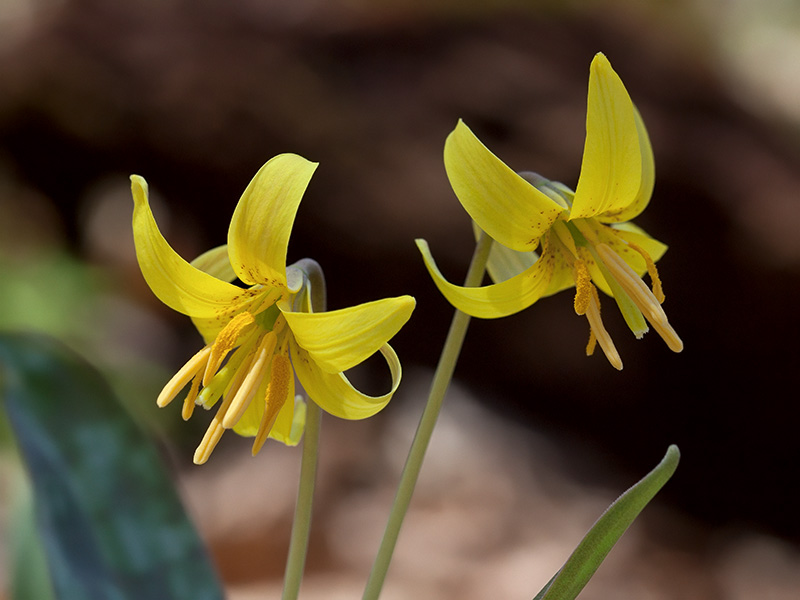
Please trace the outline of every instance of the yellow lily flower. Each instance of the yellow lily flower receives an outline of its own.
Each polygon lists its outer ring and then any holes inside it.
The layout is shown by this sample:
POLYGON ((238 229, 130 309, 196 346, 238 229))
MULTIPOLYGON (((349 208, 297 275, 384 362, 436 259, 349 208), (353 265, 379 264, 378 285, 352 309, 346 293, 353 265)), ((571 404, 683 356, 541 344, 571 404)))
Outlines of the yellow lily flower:
POLYGON ((313 275, 309 280, 309 259, 286 267, 287 246, 297 209, 317 164, 293 154, 282 154, 265 163, 246 188, 233 214, 226 245, 210 250, 189 264, 166 243, 149 207, 147 182, 138 175, 131 176, 134 203, 133 228, 137 256, 144 278, 157 297, 172 309, 190 316, 207 344, 168 382, 156 401, 162 407, 170 403, 182 388, 192 382, 182 410, 183 419, 189 419, 196 403, 208 408, 223 400, 194 456, 195 464, 205 463, 225 430, 232 429, 241 436, 255 436, 252 452, 255 456, 269 436, 290 446, 299 443, 305 422, 305 403, 295 395, 294 373, 311 399, 324 410, 343 419, 362 419, 377 413, 389 402, 401 379, 401 367, 396 354, 387 343, 408 320, 416 303, 411 296, 389 298, 329 312, 315 312, 311 299, 321 291, 313 275), (378 351, 385 357, 393 378, 390 392, 376 397, 364 395, 352 386, 343 373, 378 351), (237 278, 248 287, 244 288, 230 283, 237 278))
POLYGON ((587 316, 590 326, 590 340, 586 353, 591 355, 597 342, 614 368, 622 369, 622 361, 600 317, 599 289, 614 298, 632 332, 639 338, 648 330, 647 319, 674 352, 680 352, 684 346, 660 305, 665 300, 655 264, 668 248, 628 221, 644 211, 653 192, 655 167, 651 146, 643 123, 624 86, 604 55, 596 54, 590 68, 585 148, 576 191, 531 172, 516 173, 486 148, 461 120, 447 139, 444 152, 445 167, 454 192, 477 226, 495 240, 486 267, 495 284, 471 289, 448 283, 437 267, 425 240, 416 240, 424 261, 439 290, 456 308, 474 317, 495 318, 517 313, 544 297, 575 286, 575 311, 587 316), (652 290, 640 279, 645 272, 650 274, 652 290))

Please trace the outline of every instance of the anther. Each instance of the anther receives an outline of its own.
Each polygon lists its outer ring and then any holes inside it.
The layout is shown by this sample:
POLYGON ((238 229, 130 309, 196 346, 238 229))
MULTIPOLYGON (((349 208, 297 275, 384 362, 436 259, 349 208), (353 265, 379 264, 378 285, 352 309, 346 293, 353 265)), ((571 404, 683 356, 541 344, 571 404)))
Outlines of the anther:
MULTIPOLYGON (((590 324, 591 332, 595 337, 597 342, 600 346, 611 365, 618 370, 622 370, 623 364, 610 335, 605 328, 601 318, 599 297, 596 289, 592 284, 589 304, 586 313, 587 318, 590 324)), ((593 350, 593 345, 590 338, 590 342, 587 348, 587 355, 590 348, 593 350)))
POLYGON ((240 335, 255 322, 254 316, 249 312, 245 311, 234 316, 228 324, 220 331, 211 347, 211 354, 209 358, 203 378, 203 386, 208 385, 224 359, 230 351, 235 345, 240 335))
POLYGON ((162 408, 168 405, 175 397, 180 390, 184 388, 187 383, 206 366, 211 351, 210 347, 206 346, 193 356, 169 381, 162 390, 157 399, 157 405, 162 408))
POLYGON ((586 352, 586 356, 592 356, 596 347, 597 343, 597 339, 590 325, 590 335, 587 344, 585 352, 586 352))
POLYGON ((239 421, 252 400, 264 377, 270 364, 270 358, 274 352, 278 337, 271 331, 264 335, 256 351, 251 365, 242 383, 233 399, 230 407, 226 413, 222 423, 226 429, 232 428, 239 421))
POLYGON ((195 404, 195 401, 198 395, 201 381, 201 373, 199 372, 194 376, 190 390, 184 401, 182 409, 182 417, 184 421, 188 421, 191 416, 192 416, 195 404))
POLYGON ((574 276, 576 288, 576 292, 574 300, 574 306, 576 314, 580 315, 584 315, 588 309, 592 292, 594 288, 587 266, 583 260, 577 259, 574 263, 574 276))
POLYGON ((204 464, 208 459, 220 440, 225 429, 215 416, 206 432, 202 441, 196 450, 193 458, 193 462, 198 465, 204 464))
POLYGON ((266 393, 264 413, 252 447, 252 455, 255 456, 263 446, 275 422, 279 413, 286 401, 293 376, 292 368, 288 357, 283 354, 276 354, 272 360, 272 370, 271 379, 266 393))
POLYGON ((242 368, 237 371, 228 385, 223 402, 215 415, 194 455, 194 463, 199 465, 206 462, 215 448, 225 430, 223 423, 226 414, 249 368, 252 361, 252 355, 244 358, 242 362, 242 368))
POLYGON ((652 293, 662 305, 665 300, 662 283, 655 263, 647 252, 639 246, 631 242, 627 242, 628 246, 633 250, 640 254, 645 261, 648 274, 650 277, 652 285, 652 293))
POLYGON ((683 343, 675 331, 670 325, 666 315, 659 301, 643 281, 623 259, 609 245, 601 243, 596 246, 598 254, 617 282, 628 295, 667 344, 669 348, 675 352, 680 352, 683 348, 683 343))

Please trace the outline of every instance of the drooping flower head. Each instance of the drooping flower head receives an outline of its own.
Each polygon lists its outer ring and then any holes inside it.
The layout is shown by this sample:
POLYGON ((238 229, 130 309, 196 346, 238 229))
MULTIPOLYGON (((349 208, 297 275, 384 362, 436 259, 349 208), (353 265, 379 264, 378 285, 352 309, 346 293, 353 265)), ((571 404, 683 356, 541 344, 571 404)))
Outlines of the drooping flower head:
POLYGON ((297 155, 284 154, 271 159, 259 170, 244 192, 234 212, 229 229, 227 245, 212 249, 190 263, 179 256, 161 235, 150 208, 146 181, 138 175, 131 176, 134 202, 133 227, 137 257, 145 280, 158 298, 173 309, 191 317, 206 344, 167 384, 156 402, 166 407, 186 385, 192 383, 183 405, 183 419, 189 419, 196 403, 207 408, 221 404, 193 458, 200 465, 207 460, 226 428, 244 436, 254 436, 253 455, 259 451, 268 436, 291 446, 299 443, 305 420, 305 403, 295 395, 295 374, 310 398, 327 412, 344 419, 363 419, 376 413, 387 404, 400 383, 401 367, 395 352, 387 343, 409 318, 416 302, 409 296, 389 298, 325 313, 311 299, 320 296, 320 273, 315 262, 307 259, 286 267, 287 245, 299 203, 317 165, 297 155), (390 392, 374 398, 356 390, 343 373, 380 350, 389 366, 393 380, 390 392), (246 287, 231 284, 237 277, 246 287))
POLYGON ((684 345, 669 323, 661 305, 665 298, 655 264, 665 253, 666 246, 629 221, 644 211, 653 193, 655 168, 652 151, 645 127, 623 84, 603 54, 596 55, 590 67, 585 147, 576 191, 531 172, 516 173, 486 148, 461 120, 446 141, 444 155, 446 171, 454 192, 477 226, 494 240, 487 268, 495 284, 471 289, 452 284, 442 276, 424 240, 416 240, 426 265, 438 288, 455 307, 472 316, 493 319, 521 311, 541 298, 575 286, 575 313, 587 316, 591 328, 587 354, 591 354, 598 342, 611 364, 621 370, 622 361, 601 319, 598 289, 613 297, 630 329, 638 339, 648 330, 647 320, 673 351, 680 352, 684 345), (651 277, 652 291, 640 278, 645 272, 651 277))

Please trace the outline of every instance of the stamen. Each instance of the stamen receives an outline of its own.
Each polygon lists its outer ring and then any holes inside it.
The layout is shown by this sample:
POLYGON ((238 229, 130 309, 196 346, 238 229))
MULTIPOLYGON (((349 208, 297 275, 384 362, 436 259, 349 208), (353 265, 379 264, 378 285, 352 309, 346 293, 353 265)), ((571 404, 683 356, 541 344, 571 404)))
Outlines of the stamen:
POLYGON ((240 419, 252 400, 266 373, 270 363, 269 358, 273 354, 277 341, 276 333, 270 331, 263 336, 255 353, 253 362, 235 396, 229 409, 226 413, 222 425, 227 429, 232 428, 240 419))
POLYGON ((610 363, 614 367, 618 370, 622 370, 623 367, 621 359, 609 334, 605 328, 600 313, 600 303, 598 294, 596 289, 592 284, 589 304, 586 315, 589 322, 591 331, 589 344, 587 347, 587 355, 591 355, 590 348, 593 353, 594 347, 592 340, 593 335, 610 363))
POLYGON ((208 459, 220 440, 225 429, 215 416, 206 432, 202 441, 196 450, 193 458, 193 462, 198 465, 204 464, 208 459))
POLYGON ((607 244, 602 243, 595 246, 598 254, 614 278, 653 326, 672 351, 679 352, 683 350, 683 342, 669 323, 667 317, 658 300, 642 280, 624 260, 607 244))
POLYGON ((665 300, 665 296, 663 290, 662 283, 660 279, 656 265, 649 254, 641 247, 631 242, 627 242, 628 246, 642 256, 645 261, 647 270, 651 280, 653 294, 662 305, 665 300))
POLYGON ((590 325, 590 334, 586 349, 586 356, 592 356, 596 347, 597 343, 597 339, 590 325))
POLYGON ((272 373, 270 382, 266 393, 264 413, 252 448, 252 455, 255 456, 263 446, 270 432, 281 409, 286 401, 293 374, 291 364, 286 354, 276 354, 272 360, 272 373))
POLYGON ((200 404, 207 410, 213 407, 228 387, 232 379, 236 374, 246 358, 251 355, 256 339, 253 337, 247 340, 232 353, 224 366, 218 370, 208 385, 204 386, 200 392, 196 400, 196 404, 200 404))
POLYGON ((236 395, 243 382, 250 370, 251 365, 256 354, 251 351, 242 361, 241 365, 237 368, 226 389, 225 388, 223 404, 219 410, 218 415, 222 418, 236 395))
POLYGON ((223 423, 224 418, 244 378, 246 373, 249 369, 252 358, 252 354, 244 359, 242 363, 242 367, 234 375, 226 391, 224 400, 217 413, 213 418, 200 445, 197 448, 193 459, 195 464, 204 464, 208 459, 218 443, 225 430, 223 423))
POLYGON ((211 355, 209 358, 203 378, 203 386, 208 385, 224 359, 234 346, 241 333, 255 322, 254 315, 246 311, 236 315, 219 333, 216 338, 211 347, 211 355))
POLYGON ((587 266, 583 260, 578 259, 574 261, 574 276, 576 288, 576 292, 574 300, 574 306, 576 314, 580 315, 584 315, 589 307, 591 295, 594 288, 587 266))
POLYGON ((169 381, 162 390, 157 399, 157 405, 162 408, 166 406, 174 399, 177 394, 200 370, 204 368, 207 363, 211 351, 210 347, 206 346, 193 356, 169 381))
POLYGON ((189 392, 184 400, 182 411, 182 417, 184 421, 188 421, 191 416, 192 416, 195 404, 194 404, 198 394, 202 377, 199 371, 194 377, 192 381, 192 385, 189 392))

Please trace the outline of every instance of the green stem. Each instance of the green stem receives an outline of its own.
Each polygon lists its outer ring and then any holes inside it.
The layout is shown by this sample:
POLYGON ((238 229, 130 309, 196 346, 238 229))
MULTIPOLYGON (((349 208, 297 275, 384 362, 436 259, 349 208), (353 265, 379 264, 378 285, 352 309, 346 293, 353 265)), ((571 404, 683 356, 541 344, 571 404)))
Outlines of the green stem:
MULTIPOLYGON (((471 318, 463 312, 456 310, 432 381, 427 404, 422 415, 404 467, 382 541, 363 595, 363 600, 375 600, 379 597, 397 541, 400 529, 408 508, 421 468, 425 453, 429 444, 446 392, 452 378, 471 318)), ((465 287, 476 287, 482 282, 492 240, 489 236, 481 231, 465 281, 465 287)))
POLYGON ((321 417, 321 410, 312 400, 308 398, 306 421, 303 442, 303 447, 298 495, 296 504, 289 550, 285 573, 282 600, 297 600, 304 570, 310 530, 312 508, 317 466, 319 436, 321 417))
MULTIPOLYGON (((311 524, 313 500, 318 460, 319 436, 322 413, 321 409, 312 399, 308 398, 301 464, 299 487, 285 572, 282 600, 294 600, 298 598, 306 560, 311 524)), ((324 276, 319 264, 311 259, 303 259, 292 265, 303 274, 305 280, 299 293, 299 309, 313 312, 324 311, 326 307, 326 290, 324 276)))

